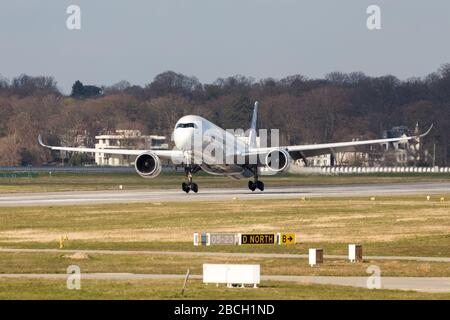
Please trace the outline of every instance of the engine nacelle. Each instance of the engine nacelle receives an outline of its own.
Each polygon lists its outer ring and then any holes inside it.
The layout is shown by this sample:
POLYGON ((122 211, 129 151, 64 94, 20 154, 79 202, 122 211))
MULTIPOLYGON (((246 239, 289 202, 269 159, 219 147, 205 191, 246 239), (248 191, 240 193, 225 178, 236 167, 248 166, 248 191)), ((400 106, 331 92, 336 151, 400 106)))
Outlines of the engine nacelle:
POLYGON ((278 149, 280 150, 273 150, 268 153, 265 158, 265 165, 270 171, 275 172, 281 172, 288 169, 288 168, 290 164, 290 157, 288 152, 284 150, 278 149))
POLYGON ((138 156, 135 161, 135 169, 138 174, 142 177, 147 178, 154 178, 160 174, 162 167, 161 162, 158 156, 154 153, 148 152, 149 153, 144 153, 138 156))

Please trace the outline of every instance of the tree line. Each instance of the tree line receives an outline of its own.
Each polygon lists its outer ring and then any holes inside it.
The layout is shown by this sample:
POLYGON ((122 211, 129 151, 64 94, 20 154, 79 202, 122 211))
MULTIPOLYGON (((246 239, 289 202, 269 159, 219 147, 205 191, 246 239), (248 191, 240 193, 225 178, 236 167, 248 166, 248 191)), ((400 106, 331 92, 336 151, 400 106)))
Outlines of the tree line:
MULTIPOLYGON (((188 114, 198 114, 225 128, 248 128, 254 100, 260 101, 259 128, 280 129, 282 144, 299 144, 374 138, 380 137, 382 131, 398 125, 405 125, 413 129, 417 121, 423 130, 433 123, 435 127, 423 145, 431 152, 436 144, 436 165, 450 165, 450 64, 444 64, 436 71, 424 77, 401 80, 391 75, 372 77, 360 72, 347 73, 333 72, 320 79, 313 79, 300 75, 289 76, 281 79, 268 78, 259 80, 241 75, 218 79, 211 83, 201 83, 197 78, 170 71, 159 74, 145 86, 132 85, 125 80, 111 86, 86 85, 76 80, 69 96, 61 93, 54 78, 46 76, 33 77, 24 74, 10 80, 0 76, 0 165, 36 165, 56 161, 57 155, 47 151, 37 145, 37 137, 40 132, 50 144, 93 146, 95 135, 110 133, 117 129, 139 129, 145 134, 162 134, 170 137, 175 122, 182 116, 188 114)), ((424 165, 430 164, 428 159, 424 165)))

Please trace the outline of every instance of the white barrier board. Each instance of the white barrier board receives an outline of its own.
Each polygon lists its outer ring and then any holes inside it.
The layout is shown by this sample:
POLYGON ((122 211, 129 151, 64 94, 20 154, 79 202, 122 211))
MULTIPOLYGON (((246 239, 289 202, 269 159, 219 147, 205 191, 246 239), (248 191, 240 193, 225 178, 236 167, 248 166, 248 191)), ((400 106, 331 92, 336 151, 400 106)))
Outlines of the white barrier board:
POLYGON ((203 264, 203 283, 214 283, 218 284, 220 283, 227 284, 251 284, 255 285, 260 283, 260 265, 231 264, 203 264))

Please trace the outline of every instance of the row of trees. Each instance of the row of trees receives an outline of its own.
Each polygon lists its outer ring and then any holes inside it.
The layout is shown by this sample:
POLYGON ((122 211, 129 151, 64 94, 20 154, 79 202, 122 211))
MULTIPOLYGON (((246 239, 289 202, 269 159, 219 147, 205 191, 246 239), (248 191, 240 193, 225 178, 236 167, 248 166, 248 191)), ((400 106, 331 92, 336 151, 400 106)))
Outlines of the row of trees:
POLYGON ((173 126, 179 117, 188 114, 199 114, 225 128, 248 128, 253 102, 261 101, 259 126, 265 128, 279 128, 284 143, 297 144, 379 137, 382 131, 398 125, 406 125, 413 129, 418 120, 422 130, 434 122, 435 128, 426 140, 425 147, 431 149, 436 142, 436 164, 450 164, 450 63, 428 76, 423 78, 414 78, 402 81, 393 76, 370 77, 362 73, 347 73, 334 72, 321 79, 312 79, 299 75, 290 76, 279 80, 270 78, 258 81, 242 75, 221 79, 209 84, 203 84, 198 79, 170 71, 157 75, 152 82, 145 86, 136 86, 124 81, 111 86, 86 86, 77 80, 69 97, 61 94, 54 79, 50 77, 33 77, 22 75, 11 80, 0 77, 0 165, 39 164, 54 160, 49 153, 37 145, 36 136, 42 132, 50 143, 68 145, 80 144, 93 145, 95 135, 111 132, 117 129, 139 129, 144 133, 156 133, 170 136, 173 126))

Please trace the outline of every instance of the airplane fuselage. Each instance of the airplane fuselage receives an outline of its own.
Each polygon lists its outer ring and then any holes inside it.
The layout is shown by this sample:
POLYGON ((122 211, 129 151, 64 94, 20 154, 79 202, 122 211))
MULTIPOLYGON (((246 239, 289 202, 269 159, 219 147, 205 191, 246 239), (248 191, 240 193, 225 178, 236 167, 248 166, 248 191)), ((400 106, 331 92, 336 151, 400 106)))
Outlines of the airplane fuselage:
POLYGON ((181 117, 176 124, 173 132, 174 136, 174 141, 177 148, 185 153, 187 162, 199 165, 201 169, 208 173, 216 175, 225 175, 234 178, 247 178, 253 176, 253 172, 245 165, 236 164, 235 157, 248 151, 248 145, 243 141, 239 139, 231 132, 223 129, 209 121, 199 116, 190 115, 181 117))

